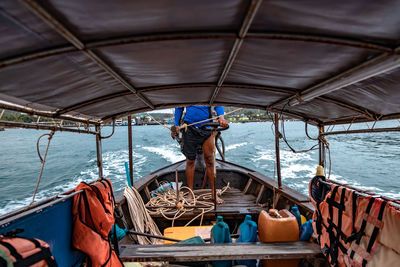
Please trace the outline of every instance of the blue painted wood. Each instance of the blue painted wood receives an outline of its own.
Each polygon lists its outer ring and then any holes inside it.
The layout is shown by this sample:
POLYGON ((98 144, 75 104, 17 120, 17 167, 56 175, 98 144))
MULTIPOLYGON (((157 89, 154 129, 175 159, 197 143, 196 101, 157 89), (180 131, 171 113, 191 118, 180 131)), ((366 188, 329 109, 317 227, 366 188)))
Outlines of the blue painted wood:
POLYGON ((131 180, 130 178, 129 167, 127 162, 125 162, 125 167, 127 179, 128 184, 131 189, 132 187, 131 180))
POLYGON ((47 207, 37 212, 15 220, 5 225, 0 225, 0 233, 5 233, 18 228, 24 229, 24 232, 17 235, 22 237, 37 238, 47 242, 50 246, 52 253, 60 267, 66 266, 79 266, 85 255, 72 247, 72 208, 73 198, 71 197, 52 206, 47 207))

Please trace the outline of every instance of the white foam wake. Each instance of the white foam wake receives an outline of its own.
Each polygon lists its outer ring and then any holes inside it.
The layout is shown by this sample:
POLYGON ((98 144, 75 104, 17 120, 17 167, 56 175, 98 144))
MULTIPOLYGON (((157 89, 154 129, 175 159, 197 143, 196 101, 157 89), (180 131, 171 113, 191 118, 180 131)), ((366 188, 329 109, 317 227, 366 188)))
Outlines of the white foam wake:
POLYGON ((160 146, 162 147, 143 147, 143 149, 161 156, 163 158, 172 163, 174 163, 185 159, 185 156, 180 153, 181 152, 176 151, 170 147, 164 146, 160 146))
POLYGON ((225 148, 225 151, 227 151, 235 149, 239 147, 245 146, 249 143, 245 142, 242 142, 244 143, 241 143, 230 145, 225 148))

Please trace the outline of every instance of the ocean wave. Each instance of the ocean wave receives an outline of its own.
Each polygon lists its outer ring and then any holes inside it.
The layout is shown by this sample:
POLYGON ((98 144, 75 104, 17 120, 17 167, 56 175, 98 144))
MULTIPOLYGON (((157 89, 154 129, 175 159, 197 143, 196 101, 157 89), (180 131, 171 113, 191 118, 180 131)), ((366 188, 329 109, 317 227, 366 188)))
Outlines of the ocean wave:
MULTIPOLYGON (((35 203, 53 196, 73 189, 81 182, 90 182, 96 180, 98 177, 98 169, 96 164, 97 158, 93 158, 88 161, 88 167, 81 171, 70 180, 66 180, 50 189, 41 189, 40 186, 35 198, 35 203)), ((123 150, 121 151, 111 151, 103 153, 103 175, 111 179, 115 189, 122 188, 126 183, 125 162, 128 162, 128 150, 123 150)), ((12 200, 6 203, 5 206, 0 209, 0 215, 4 214, 23 207, 29 204, 33 197, 31 196, 25 198, 12 200)), ((147 158, 139 153, 133 152, 134 164, 134 177, 139 177, 144 165, 147 161, 147 158)))
POLYGON ((271 150, 268 149, 266 150, 257 151, 256 156, 252 158, 253 163, 254 162, 266 160, 267 161, 275 161, 275 152, 271 150))
MULTIPOLYGON (((123 150, 119 151, 110 151, 103 154, 103 176, 111 178, 113 183, 117 181, 118 182, 126 183, 126 177, 125 162, 129 162, 129 154, 128 150, 123 150)), ((133 154, 133 176, 137 177, 142 173, 143 167, 147 161, 147 157, 139 153, 134 151, 133 154)), ((98 178, 98 170, 97 165, 94 165, 80 172, 80 177, 88 176, 93 180, 98 178)))
POLYGON ((310 177, 310 180, 313 176, 314 178, 315 168, 309 165, 301 164, 292 164, 287 167, 282 167, 281 170, 282 177, 285 179, 297 178, 302 177, 310 177))
POLYGON ((152 153, 154 153, 161 156, 163 158, 171 163, 174 163, 185 159, 185 156, 181 154, 182 153, 176 151, 170 147, 166 146, 163 146, 159 147, 141 147, 144 149, 152 153))
POLYGON ((400 199, 400 192, 384 192, 386 193, 381 193, 382 195, 390 198, 396 199, 400 199))
POLYGON ((225 151, 227 151, 235 149, 239 147, 245 146, 249 143, 245 142, 242 142, 244 143, 241 143, 230 145, 225 148, 225 151))
MULTIPOLYGON (((284 165, 289 165, 294 162, 301 161, 314 161, 311 156, 310 153, 312 152, 304 153, 293 153, 292 151, 284 150, 280 150, 280 154, 281 164, 284 165)), ((318 164, 315 159, 315 168, 318 164)))
MULTIPOLYGON (((35 203, 39 202, 46 199, 50 198, 58 194, 60 194, 73 189, 82 181, 88 182, 93 180, 91 177, 87 179, 83 177, 78 177, 80 178, 75 178, 69 181, 63 181, 63 183, 54 187, 49 190, 41 190, 39 189, 35 197, 35 203)), ((12 200, 6 203, 4 207, 0 209, 0 216, 7 213, 24 207, 30 204, 32 200, 33 194, 33 189, 32 191, 32 195, 28 197, 22 199, 18 199, 12 200)))

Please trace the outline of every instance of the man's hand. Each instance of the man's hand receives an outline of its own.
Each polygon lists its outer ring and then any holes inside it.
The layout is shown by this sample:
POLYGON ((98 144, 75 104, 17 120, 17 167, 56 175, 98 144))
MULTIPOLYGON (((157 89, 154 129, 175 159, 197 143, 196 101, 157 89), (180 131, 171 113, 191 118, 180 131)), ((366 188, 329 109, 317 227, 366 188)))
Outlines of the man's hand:
POLYGON ((228 127, 228 123, 224 118, 224 116, 220 116, 218 120, 219 123, 221 127, 225 128, 228 127))
POLYGON ((179 136, 179 128, 175 126, 172 126, 171 129, 171 135, 172 139, 175 139, 176 136, 179 136))

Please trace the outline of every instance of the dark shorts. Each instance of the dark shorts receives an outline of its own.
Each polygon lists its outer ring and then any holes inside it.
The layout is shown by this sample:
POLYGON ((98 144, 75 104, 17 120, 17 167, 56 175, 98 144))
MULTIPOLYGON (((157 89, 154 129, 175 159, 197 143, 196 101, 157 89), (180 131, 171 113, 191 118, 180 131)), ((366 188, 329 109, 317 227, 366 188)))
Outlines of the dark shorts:
POLYGON ((195 126, 190 126, 187 128, 187 132, 183 131, 183 153, 187 158, 191 160, 195 160, 196 158, 196 152, 198 147, 201 147, 205 140, 207 140, 211 135, 211 131, 209 131, 203 130, 195 126))

